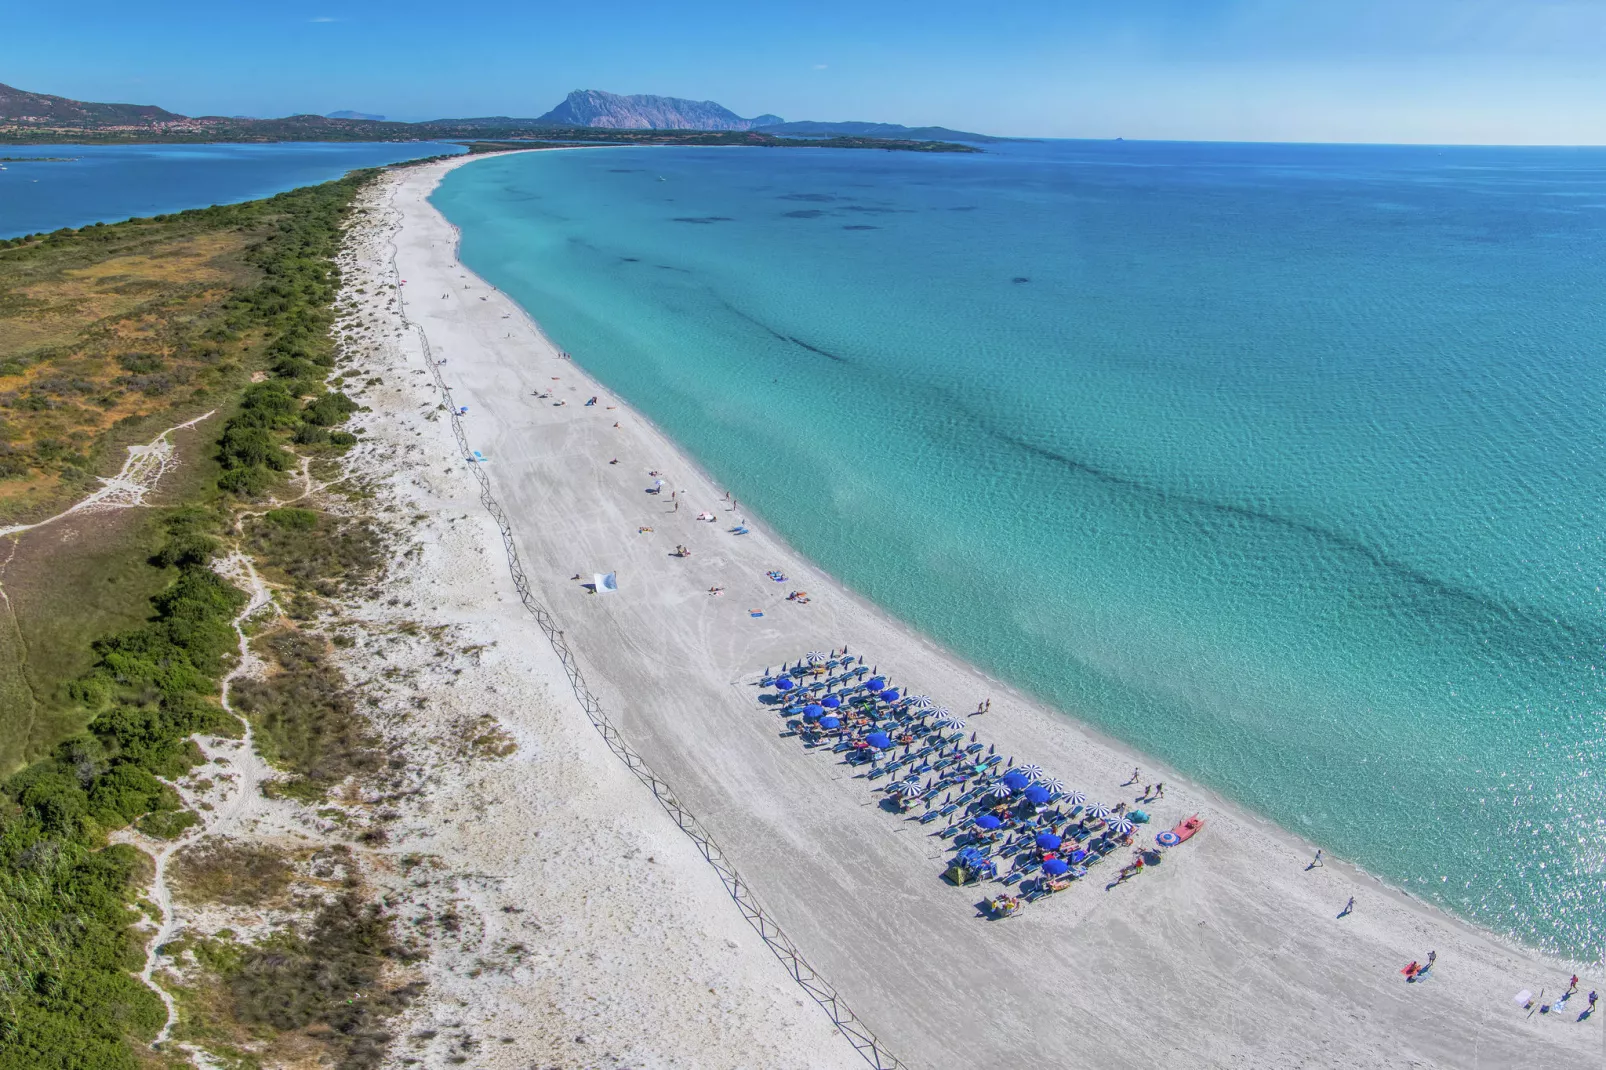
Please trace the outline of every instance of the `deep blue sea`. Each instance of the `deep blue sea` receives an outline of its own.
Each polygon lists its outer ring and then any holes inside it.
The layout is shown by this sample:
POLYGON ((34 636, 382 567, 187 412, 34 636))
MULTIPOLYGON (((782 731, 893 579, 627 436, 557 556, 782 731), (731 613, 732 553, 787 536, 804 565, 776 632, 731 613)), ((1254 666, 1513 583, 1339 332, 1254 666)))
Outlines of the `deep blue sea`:
POLYGON ((1495 930, 1559 952, 1593 959, 1606 935, 1606 730, 1603 689, 1606 498, 1606 150, 1047 142, 996 146, 974 157, 860 151, 645 148, 591 149, 492 158, 451 172, 435 201, 462 230, 465 262, 521 302, 564 349, 667 431, 797 548, 879 604, 976 662, 1397 884, 1495 930))
POLYGON ((270 196, 293 188, 333 180, 354 169, 466 151, 461 145, 419 142, 368 144, 314 143, 165 145, 0 145, 0 180, 0 238, 173 212, 270 196))

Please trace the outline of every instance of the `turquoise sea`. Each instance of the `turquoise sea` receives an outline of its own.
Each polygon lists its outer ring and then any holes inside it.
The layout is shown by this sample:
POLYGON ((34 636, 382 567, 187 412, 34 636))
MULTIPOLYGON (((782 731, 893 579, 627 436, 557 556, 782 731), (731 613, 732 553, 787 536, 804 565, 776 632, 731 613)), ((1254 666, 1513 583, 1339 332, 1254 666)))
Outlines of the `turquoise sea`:
POLYGON ((562 347, 665 429, 798 549, 879 604, 976 662, 1389 880, 1495 930, 1577 958, 1596 958, 1606 935, 1606 784, 1602 784, 1606 581, 1606 150, 1043 142, 992 147, 984 155, 668 148, 589 149, 488 159, 452 172, 435 201, 462 230, 464 261, 522 303, 562 347))
POLYGON ((337 179, 350 170, 467 151, 459 144, 414 142, 365 144, 323 143, 132 145, 0 145, 0 205, 0 239, 54 230, 267 197, 297 187, 337 179))

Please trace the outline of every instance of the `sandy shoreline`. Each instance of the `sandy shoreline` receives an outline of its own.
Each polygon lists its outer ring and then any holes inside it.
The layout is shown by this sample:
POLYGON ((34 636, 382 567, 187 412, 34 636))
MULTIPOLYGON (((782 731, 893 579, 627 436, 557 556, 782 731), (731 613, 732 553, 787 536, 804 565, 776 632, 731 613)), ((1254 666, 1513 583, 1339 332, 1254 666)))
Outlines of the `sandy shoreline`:
MULTIPOLYGON (((554 614, 617 726, 715 834, 787 933, 896 1055, 912 1067, 956 1067, 1006 1059, 1104 1066, 1598 1066, 1599 1022, 1526 1015, 1511 1002, 1517 989, 1560 991, 1573 967, 1505 944, 1337 862, 1306 871, 1309 854, 1298 840, 980 673, 842 589, 748 517, 752 534, 734 537, 722 491, 650 425, 556 353, 517 307, 455 261, 455 233, 425 199, 442 174, 461 160, 407 169, 383 180, 401 223, 395 242, 406 310, 447 363, 442 370, 513 529, 536 598, 554 614), (1166 798, 1149 807, 1160 829, 1197 810, 1210 821, 1204 833, 1137 880, 1106 892, 1104 871, 1002 925, 974 919, 975 895, 937 880, 943 851, 924 829, 877 810, 871 789, 825 755, 806 754, 755 701, 758 670, 847 642, 887 673, 961 713, 990 696, 993 710, 971 724, 1002 752, 1035 763, 1108 804, 1134 797, 1119 785, 1136 765, 1166 784, 1166 798), (1434 949, 1439 962, 1429 982, 1408 986, 1397 970, 1434 949), (620 593, 593 597, 571 576, 618 571, 620 593), (663 497, 643 494, 656 469, 667 482, 663 497), (809 590, 808 606, 783 600, 792 589, 809 590), (788 584, 770 583, 766 569, 786 572, 788 584), (694 549, 689 559, 669 556, 678 543, 694 549), (1356 913, 1334 917, 1352 895, 1356 913)), ((740 949, 739 987, 768 1010, 732 1009, 719 1048, 665 1034, 656 1053, 630 1022, 615 1023, 645 1065, 853 1065, 859 1059, 772 959, 728 900, 679 869, 675 876, 700 890, 636 930, 655 955, 691 915, 740 949), (741 1059, 744 1029, 771 1040, 770 1058, 741 1059)), ((504 569, 493 633, 560 707, 567 683, 540 634, 510 600, 504 569)), ((402 435, 417 433, 456 456, 446 421, 424 422, 433 393, 420 356, 403 343, 411 395, 368 401, 402 435)), ((613 777, 624 826, 674 829, 629 776, 613 777)), ((449 476, 453 499, 486 523, 461 462, 449 476)), ((551 714, 544 731, 592 731, 576 707, 551 714)), ((497 708, 525 749, 550 745, 544 736, 497 708)), ((685 991, 649 989, 637 995, 670 1015, 685 991)), ((612 759, 594 736, 582 763, 601 778, 612 759)), ((705 865, 683 838, 679 864, 705 865)), ((507 815, 487 807, 481 820, 494 827, 507 815)), ((544 821, 539 805, 520 820, 544 821)))

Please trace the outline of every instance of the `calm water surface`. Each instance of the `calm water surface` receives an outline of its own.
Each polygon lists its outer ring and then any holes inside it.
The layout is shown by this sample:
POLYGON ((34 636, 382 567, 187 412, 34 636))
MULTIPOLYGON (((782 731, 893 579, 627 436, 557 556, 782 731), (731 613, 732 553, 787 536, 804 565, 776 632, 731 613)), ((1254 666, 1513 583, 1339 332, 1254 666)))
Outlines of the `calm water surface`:
POLYGON ((354 169, 465 151, 462 146, 442 143, 344 144, 318 143, 281 143, 256 145, 228 144, 170 145, 0 145, 0 186, 0 238, 261 198, 306 185, 332 180, 354 169))
POLYGON ((1063 143, 1003 146, 978 157, 816 150, 592 149, 489 159, 451 173, 435 200, 463 230, 465 262, 520 301, 564 348, 665 429, 802 551, 878 603, 972 659, 1327 847, 1491 928, 1558 951, 1594 958, 1603 938, 1603 532, 1606 528, 1606 312, 1606 151, 1063 143))

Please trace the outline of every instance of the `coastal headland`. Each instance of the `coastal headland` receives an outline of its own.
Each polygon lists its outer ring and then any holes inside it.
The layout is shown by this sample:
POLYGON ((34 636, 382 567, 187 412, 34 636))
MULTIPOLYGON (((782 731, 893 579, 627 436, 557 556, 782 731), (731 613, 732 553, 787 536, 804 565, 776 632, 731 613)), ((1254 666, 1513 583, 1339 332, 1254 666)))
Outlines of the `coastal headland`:
MULTIPOLYGON (((909 1067, 966 1067, 999 1062, 1101 1066, 1581 1067, 1598 1065, 1600 1023, 1528 1013, 1512 1001, 1519 989, 1559 993, 1577 967, 1501 942, 1332 858, 1311 866, 1313 847, 974 669, 836 584, 769 532, 653 427, 558 351, 518 307, 456 261, 457 234, 427 199, 453 159, 398 171, 382 178, 392 232, 363 250, 371 274, 393 271, 405 323, 429 341, 386 414, 449 447, 448 403, 477 459, 456 459, 450 479, 464 482, 477 464, 505 516, 533 598, 553 616, 595 696, 624 737, 717 840, 767 912, 895 1057, 909 1067), (881 794, 828 754, 804 752, 758 695, 760 674, 811 652, 849 647, 884 674, 960 713, 991 703, 970 725, 1002 754, 1040 765, 1097 801, 1133 803, 1144 783, 1165 782, 1165 797, 1147 805, 1159 830, 1198 812, 1205 830, 1132 881, 1100 871, 1004 923, 976 918, 977 891, 941 882, 946 842, 877 806, 881 794), (1422 982, 1407 982, 1400 969, 1435 952, 1436 965, 1422 982), (593 575, 614 572, 618 591, 592 594, 593 575)), ((557 662, 525 628, 520 650, 501 649, 558 696, 570 687, 557 662)), ((505 825, 512 812, 491 804, 471 818, 481 829, 505 825)), ((664 1065, 727 1065, 687 1051, 663 1051, 664 1065)), ((615 777, 619 792, 651 799, 642 785, 615 777)), ((517 735, 519 712, 495 711, 517 735)), ((614 761, 596 746, 585 758, 614 761)))

